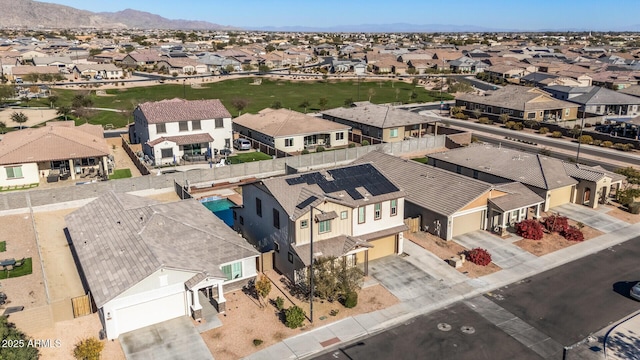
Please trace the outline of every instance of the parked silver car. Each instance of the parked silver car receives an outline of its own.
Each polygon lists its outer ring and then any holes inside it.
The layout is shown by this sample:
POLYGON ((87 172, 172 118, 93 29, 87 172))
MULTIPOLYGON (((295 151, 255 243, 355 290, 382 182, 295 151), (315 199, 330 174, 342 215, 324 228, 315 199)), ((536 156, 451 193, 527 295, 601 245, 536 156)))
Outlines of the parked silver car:
POLYGON ((640 282, 637 282, 630 290, 630 296, 635 299, 640 301, 640 282))
POLYGON ((251 143, 249 140, 240 138, 233 141, 233 147, 238 150, 250 150, 251 148, 251 143))

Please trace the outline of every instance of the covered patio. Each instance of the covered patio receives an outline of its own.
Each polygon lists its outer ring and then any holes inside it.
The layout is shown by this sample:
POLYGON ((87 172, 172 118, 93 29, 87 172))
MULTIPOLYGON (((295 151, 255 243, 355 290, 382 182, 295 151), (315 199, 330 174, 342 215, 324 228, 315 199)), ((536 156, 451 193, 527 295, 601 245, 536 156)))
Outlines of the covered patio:
POLYGON ((507 192, 507 195, 494 198, 488 200, 488 206, 489 228, 495 233, 501 236, 506 235, 508 228, 513 226, 517 223, 530 218, 538 219, 545 200, 523 185, 519 183, 511 183, 499 187, 498 190, 507 192))

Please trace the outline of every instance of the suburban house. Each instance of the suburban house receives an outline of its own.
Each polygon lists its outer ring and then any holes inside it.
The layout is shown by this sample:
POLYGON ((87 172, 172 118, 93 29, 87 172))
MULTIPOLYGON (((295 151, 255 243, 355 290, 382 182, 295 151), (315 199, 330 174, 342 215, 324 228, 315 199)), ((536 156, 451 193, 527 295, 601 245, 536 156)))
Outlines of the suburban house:
POLYGON ((286 153, 299 152, 306 149, 313 150, 320 146, 327 148, 344 146, 348 145, 349 126, 286 109, 272 109, 268 108, 262 110, 257 114, 246 113, 232 120, 234 131, 246 137, 260 142, 286 153))
POLYGON ((471 58, 466 56, 463 56, 459 58, 448 62, 448 65, 451 70, 456 73, 479 73, 483 71, 490 66, 480 60, 471 58))
POLYGON ((30 128, 6 133, 0 142, 0 187, 38 184, 41 178, 46 178, 51 181, 65 180, 69 178, 75 179, 89 173, 105 175, 111 172, 113 166, 108 158, 110 153, 109 148, 103 136, 103 128, 99 125, 84 124, 76 127, 73 121, 66 122, 48 122, 45 126, 37 128, 30 128))
POLYGON ((622 177, 598 167, 574 166, 557 159, 538 154, 533 154, 510 149, 485 145, 467 147, 429 155, 428 164, 494 184, 503 184, 516 181, 522 183, 545 200, 544 212, 556 206, 572 202, 596 208, 599 203, 604 203, 613 192, 620 187, 622 177))
POLYGON ((181 316, 190 316, 197 320, 201 319, 203 306, 216 306, 219 313, 225 312, 225 291, 239 288, 249 280, 255 278, 259 253, 221 220, 195 199, 166 203, 127 194, 110 191, 65 217, 69 239, 77 257, 79 273, 99 312, 100 318, 108 339, 115 339, 124 333, 181 316))
POLYGON ((158 69, 166 71, 171 74, 175 72, 179 74, 201 74, 208 73, 209 67, 205 64, 201 63, 197 60, 189 58, 176 57, 176 58, 166 57, 158 61, 156 65, 158 69))
POLYGON ((143 147, 143 152, 158 165, 175 162, 182 158, 189 159, 193 157, 203 158, 215 155, 216 150, 227 149, 231 148, 232 130, 231 116, 219 99, 201 100, 186 100, 175 98, 174 99, 143 103, 137 106, 133 113, 134 117, 134 124, 129 130, 132 143, 141 143, 143 147))
POLYGON ((9 67, 9 72, 4 73, 10 80, 15 81, 18 79, 24 80, 26 76, 30 74, 47 75, 56 75, 60 74, 60 68, 53 66, 37 66, 21 65, 9 67))
POLYGON ((404 223, 404 202, 405 192, 381 173, 376 167, 370 164, 359 164, 312 172, 268 179, 242 186, 243 207, 235 210, 238 220, 234 223, 243 236, 263 251, 275 250, 274 264, 277 269, 295 282, 303 280, 306 269, 311 263, 311 257, 328 256, 342 257, 351 265, 363 264, 366 274, 368 261, 390 255, 402 253, 403 243, 402 232, 408 228, 404 223))
POLYGON ((30 60, 36 66, 52 66, 60 68, 66 68, 70 69, 74 64, 70 57, 66 56, 50 56, 46 57, 35 57, 30 60))
POLYGON ((157 64, 160 60, 167 59, 163 56, 157 51, 151 50, 142 50, 140 51, 135 51, 131 52, 123 58, 121 63, 125 66, 131 67, 144 66, 153 66, 157 64))
POLYGON ((490 230, 501 234, 512 224, 531 217, 539 217, 543 199, 525 186, 517 182, 506 183, 496 185, 457 173, 417 162, 382 153, 377 151, 373 151, 359 158, 355 163, 370 163, 383 172, 387 177, 406 191, 404 214, 405 218, 420 218, 420 229, 447 240, 466 233, 478 230, 490 230))
POLYGON ((578 104, 580 106, 579 110, 588 114, 603 115, 617 115, 634 116, 640 114, 640 98, 598 86, 576 87, 555 85, 546 87, 543 89, 556 98, 578 104))
POLYGON ((104 79, 120 79, 124 77, 123 70, 119 68, 113 64, 77 64, 72 68, 72 72, 76 78, 81 77, 89 77, 93 78, 97 75, 101 76, 104 79))
POLYGON ((438 121, 438 119, 424 116, 405 110, 386 105, 379 105, 364 101, 356 103, 352 107, 346 108, 342 107, 323 111, 322 114, 323 118, 352 127, 354 133, 358 133, 386 142, 393 142, 402 141, 406 138, 411 137, 420 137, 426 134, 428 127, 438 121))
POLYGON ((573 120, 577 119, 577 113, 579 105, 552 97, 549 93, 537 88, 531 88, 514 85, 509 85, 491 92, 487 92, 485 96, 466 93, 460 95, 456 97, 456 105, 470 112, 477 109, 483 113, 492 115, 509 114, 510 117, 527 120, 545 121, 552 120, 573 120))

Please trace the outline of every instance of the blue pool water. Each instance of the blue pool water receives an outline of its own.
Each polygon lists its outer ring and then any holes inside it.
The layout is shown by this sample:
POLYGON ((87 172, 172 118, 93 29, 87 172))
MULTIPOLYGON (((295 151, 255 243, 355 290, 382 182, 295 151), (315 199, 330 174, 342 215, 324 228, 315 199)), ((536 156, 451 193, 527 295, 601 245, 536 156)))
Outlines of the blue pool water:
POLYGON ((203 205, 217 216, 227 224, 228 226, 233 227, 234 222, 233 219, 233 212, 230 208, 235 205, 234 203, 225 198, 212 199, 210 198, 202 202, 203 205))

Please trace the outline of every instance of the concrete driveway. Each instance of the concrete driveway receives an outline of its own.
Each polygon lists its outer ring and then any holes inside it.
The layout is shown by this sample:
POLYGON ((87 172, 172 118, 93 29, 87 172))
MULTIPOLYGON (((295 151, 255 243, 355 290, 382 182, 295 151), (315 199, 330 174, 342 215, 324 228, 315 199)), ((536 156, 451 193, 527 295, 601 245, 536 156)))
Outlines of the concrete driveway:
POLYGON ((188 317, 185 316, 170 320, 133 331, 120 335, 119 340, 123 349, 125 356, 129 360, 145 360, 149 359, 158 360, 165 360, 183 359, 187 360, 196 359, 214 359, 202 338, 188 317))
POLYGON ((491 255, 493 264, 494 263, 503 269, 511 268, 529 260, 536 260, 536 256, 509 242, 489 233, 483 230, 478 230, 455 237, 453 240, 468 249, 472 249, 478 247, 488 250, 491 255))
POLYGON ((604 233, 609 233, 628 226, 629 224, 621 220, 585 206, 571 203, 569 203, 554 207, 551 210, 561 215, 596 229, 604 233))

